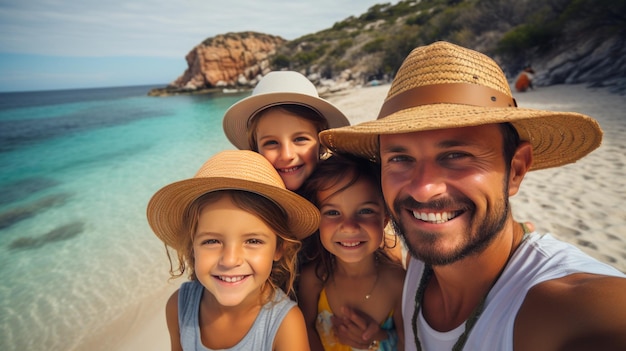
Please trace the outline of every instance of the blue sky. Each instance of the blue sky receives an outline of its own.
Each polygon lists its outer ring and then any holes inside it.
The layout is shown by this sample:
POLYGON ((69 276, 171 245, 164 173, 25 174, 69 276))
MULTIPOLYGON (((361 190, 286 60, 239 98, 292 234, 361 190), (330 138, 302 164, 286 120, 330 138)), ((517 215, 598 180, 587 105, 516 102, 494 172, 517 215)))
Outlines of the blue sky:
POLYGON ((0 92, 139 85, 165 85, 180 76, 186 68, 185 55, 195 46, 207 38, 229 32, 254 31, 281 36, 288 40, 329 28, 335 23, 348 17, 360 15, 373 5, 398 1, 354 0, 225 0, 0 0, 0 92))

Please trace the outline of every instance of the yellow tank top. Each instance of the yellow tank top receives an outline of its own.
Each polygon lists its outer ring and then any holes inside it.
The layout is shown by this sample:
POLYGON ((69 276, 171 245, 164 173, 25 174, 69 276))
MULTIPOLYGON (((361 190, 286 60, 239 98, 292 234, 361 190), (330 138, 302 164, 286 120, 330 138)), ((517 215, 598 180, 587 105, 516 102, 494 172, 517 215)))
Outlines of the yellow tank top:
MULTIPOLYGON (((355 349, 349 346, 339 343, 332 329, 332 324, 331 317, 334 315, 328 302, 327 296, 324 288, 321 292, 318 302, 318 313, 316 321, 316 329, 319 335, 325 351, 357 351, 362 349, 355 349)), ((377 350, 384 351, 397 350, 397 335, 395 332, 395 326, 393 322, 393 309, 389 314, 387 319, 381 324, 381 329, 387 330, 389 332, 390 338, 380 342, 377 350)))

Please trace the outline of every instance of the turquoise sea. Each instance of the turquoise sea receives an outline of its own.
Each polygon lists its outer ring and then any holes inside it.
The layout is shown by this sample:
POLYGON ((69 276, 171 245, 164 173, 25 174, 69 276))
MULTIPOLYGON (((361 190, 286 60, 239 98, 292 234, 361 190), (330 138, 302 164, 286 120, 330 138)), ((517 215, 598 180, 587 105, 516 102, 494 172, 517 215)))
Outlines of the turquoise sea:
POLYGON ((221 120, 226 108, 248 94, 221 94, 189 96, 148 97, 149 86, 0 94, 0 350, 71 350, 81 343, 81 338, 106 326, 167 281, 169 268, 163 246, 150 230, 145 217, 146 204, 154 192, 168 183, 192 176, 205 160, 218 151, 233 148, 223 134, 221 120))

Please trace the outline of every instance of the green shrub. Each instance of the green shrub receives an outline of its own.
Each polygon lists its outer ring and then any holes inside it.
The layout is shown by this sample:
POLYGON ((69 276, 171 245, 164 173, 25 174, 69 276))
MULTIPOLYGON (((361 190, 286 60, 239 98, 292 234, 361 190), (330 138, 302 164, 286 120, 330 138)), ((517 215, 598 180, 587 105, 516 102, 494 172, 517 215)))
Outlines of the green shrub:
POLYGON ((290 58, 285 55, 281 54, 280 54, 272 58, 271 63, 272 67, 279 69, 286 68, 290 68, 291 62, 290 58))
POLYGON ((559 35, 558 31, 548 24, 544 26, 528 24, 524 24, 514 28, 503 35, 496 48, 497 53, 505 55, 515 55, 520 52, 536 48, 541 50, 548 48, 554 39, 559 35))
POLYGON ((337 57, 342 57, 349 48, 353 46, 353 41, 350 39, 346 39, 339 41, 339 43, 328 53, 332 56, 337 57))
POLYGON ((386 39, 382 37, 378 37, 368 42, 362 47, 362 51, 369 54, 370 53, 379 52, 383 50, 386 39))

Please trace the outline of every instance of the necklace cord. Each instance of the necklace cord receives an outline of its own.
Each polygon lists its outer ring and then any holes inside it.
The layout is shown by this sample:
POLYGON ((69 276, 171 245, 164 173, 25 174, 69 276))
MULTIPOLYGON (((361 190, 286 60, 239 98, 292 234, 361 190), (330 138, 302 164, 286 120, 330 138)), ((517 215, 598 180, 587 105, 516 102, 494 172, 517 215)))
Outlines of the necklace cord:
MULTIPOLYGON (((480 302, 472 312, 465 323, 465 330, 454 345, 451 351, 458 351, 462 350, 472 329, 477 322, 484 309, 487 297, 492 289, 500 278, 507 266, 511 258, 525 240, 530 236, 531 232, 524 223, 519 223, 522 227, 523 233, 521 240, 510 254, 504 266, 498 274, 490 288, 480 302)), ((424 270, 415 296, 415 306, 411 322, 412 322, 412 330, 414 334, 414 339, 417 351, 422 351, 422 347, 417 332, 417 320, 423 301, 426 286, 433 273, 433 269, 431 265, 425 264, 424 270)))
MULTIPOLYGON (((422 351, 422 347, 417 332, 417 320, 423 301, 425 290, 428 282, 433 274, 433 266, 426 264, 415 296, 415 307, 411 322, 414 335, 414 339, 417 351, 422 351)), ((488 292, 485 295, 469 316, 465 323, 465 331, 459 336, 451 351, 458 351, 462 350, 468 338, 469 334, 477 322, 484 309, 487 297, 492 288, 499 279, 504 269, 504 267, 494 281, 488 292)))

